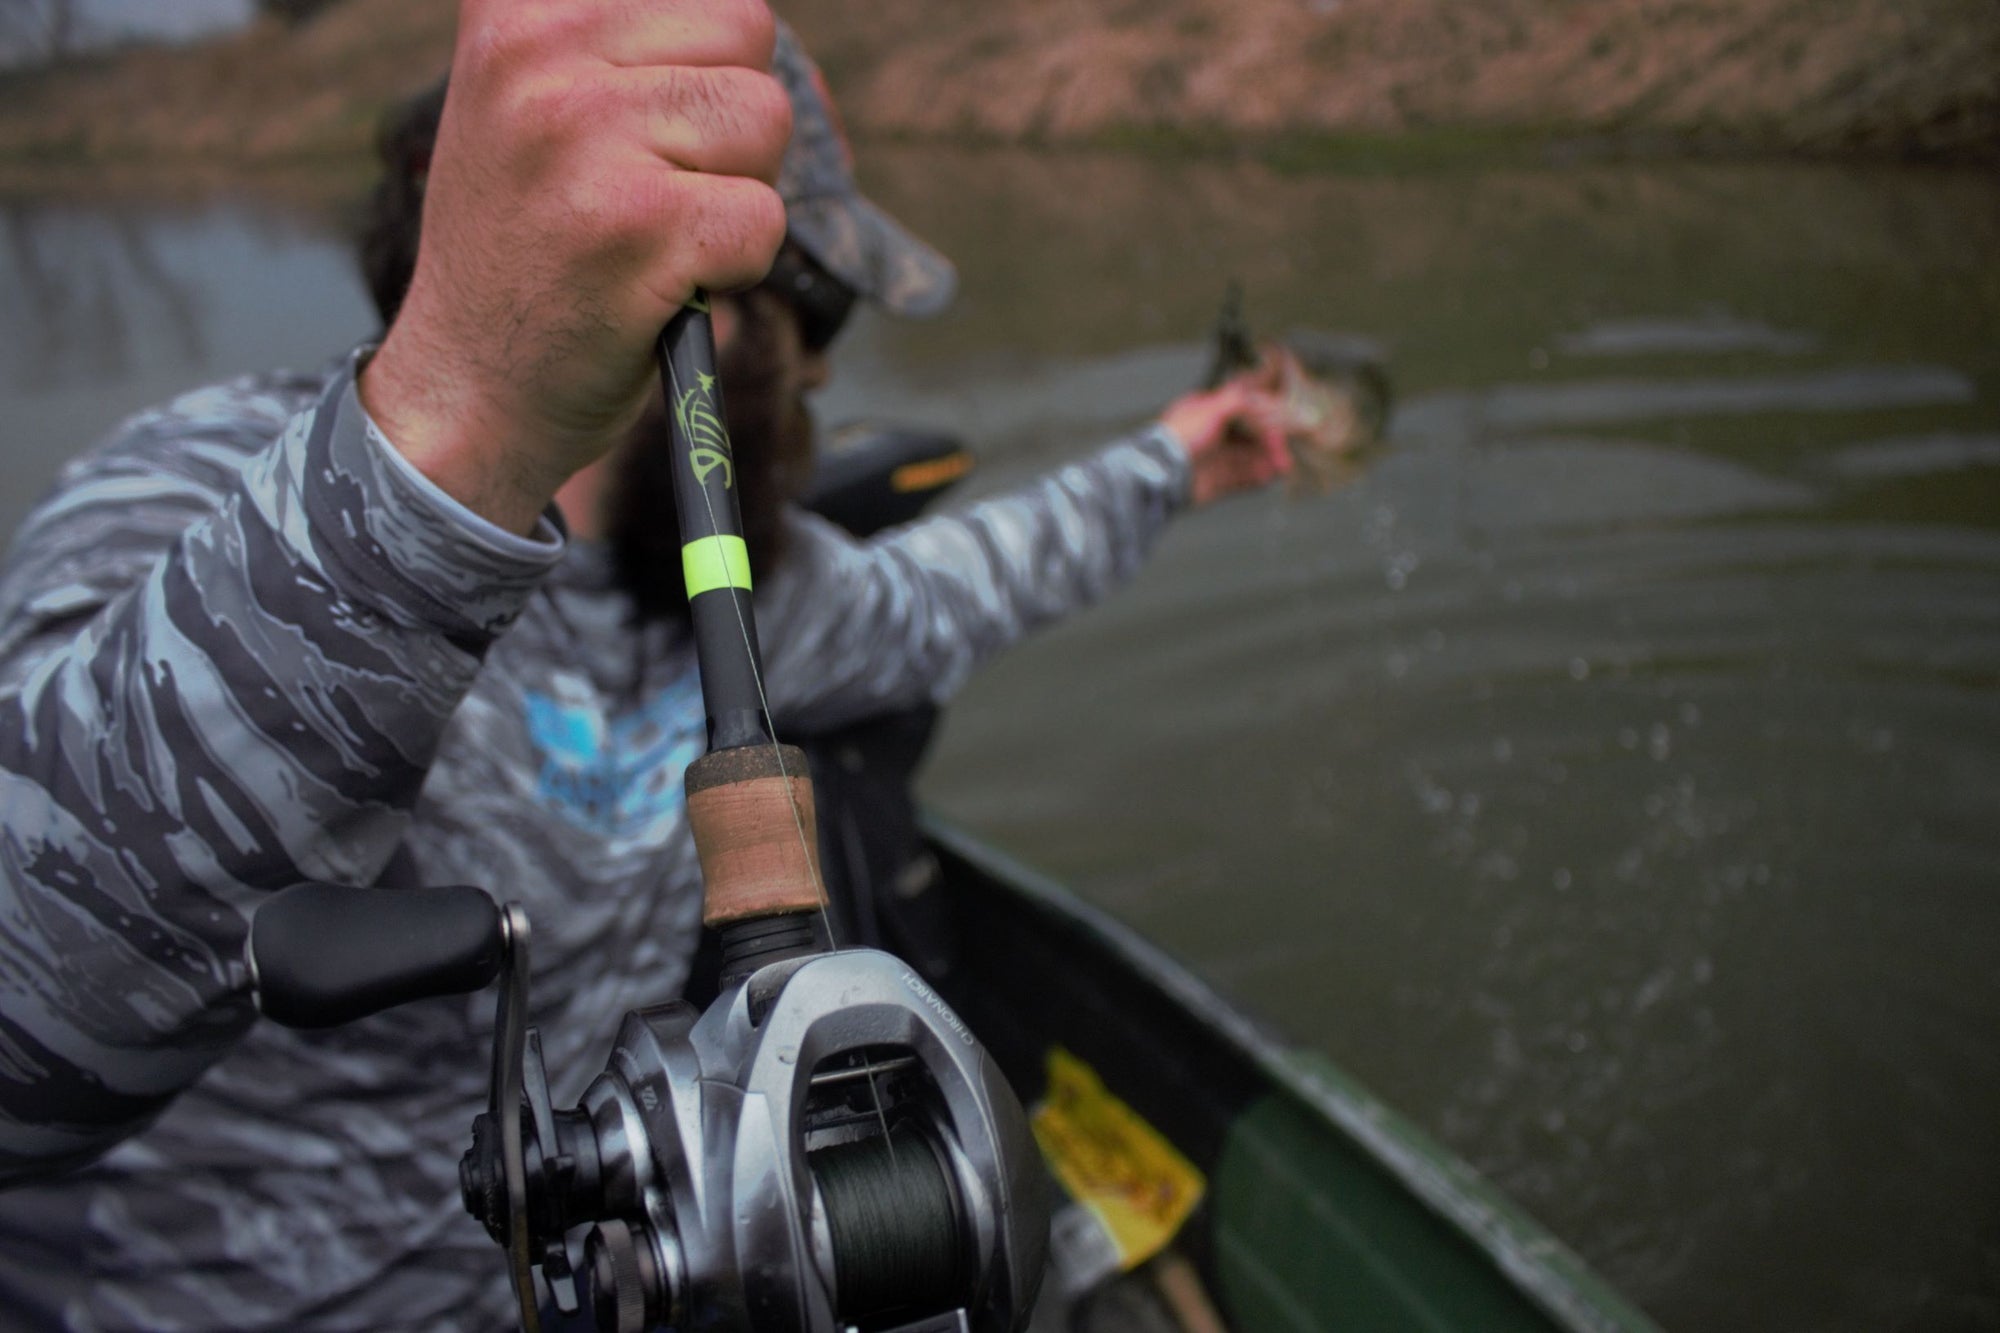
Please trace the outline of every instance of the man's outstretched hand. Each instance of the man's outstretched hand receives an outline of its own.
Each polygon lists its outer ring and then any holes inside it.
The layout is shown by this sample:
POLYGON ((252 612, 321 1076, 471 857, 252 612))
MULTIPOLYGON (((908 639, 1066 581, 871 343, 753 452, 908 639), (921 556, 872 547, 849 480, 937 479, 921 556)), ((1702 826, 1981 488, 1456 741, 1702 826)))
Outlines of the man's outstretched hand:
POLYGON ((1185 445, 1192 465, 1191 500, 1199 506, 1241 490, 1261 487, 1290 474, 1293 464, 1280 402, 1256 382, 1261 372, 1250 370, 1213 389, 1184 395, 1166 407, 1159 420, 1185 445))
POLYGON ((769 69, 775 22, 762 0, 462 0, 452 76, 427 183, 421 242, 413 282, 396 322, 361 378, 360 394, 371 415, 418 468, 466 505, 510 530, 526 533, 560 484, 613 447, 635 422, 651 389, 652 345, 660 329, 696 287, 730 290, 761 279, 784 237, 785 211, 773 187, 790 129, 790 103, 769 69))

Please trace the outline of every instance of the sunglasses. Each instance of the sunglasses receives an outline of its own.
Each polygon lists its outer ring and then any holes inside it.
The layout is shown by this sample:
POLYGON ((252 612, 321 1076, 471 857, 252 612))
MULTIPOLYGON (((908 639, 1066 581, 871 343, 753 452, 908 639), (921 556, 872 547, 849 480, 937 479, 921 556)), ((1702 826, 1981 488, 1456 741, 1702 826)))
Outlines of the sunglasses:
POLYGON ((796 246, 788 245, 781 250, 762 286, 783 300, 797 318, 802 345, 807 352, 823 352, 834 342, 852 312, 857 294, 796 246))

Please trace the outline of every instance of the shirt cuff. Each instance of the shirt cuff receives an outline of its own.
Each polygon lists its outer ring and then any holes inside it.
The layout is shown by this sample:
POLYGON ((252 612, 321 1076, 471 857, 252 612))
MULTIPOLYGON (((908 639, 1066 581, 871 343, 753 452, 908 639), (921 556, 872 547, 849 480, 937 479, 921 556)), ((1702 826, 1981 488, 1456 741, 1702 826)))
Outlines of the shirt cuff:
POLYGON ((1137 436, 1134 442, 1140 449, 1165 466, 1171 474, 1170 497, 1172 508, 1183 508, 1191 502, 1193 477, 1192 456, 1187 443, 1170 427, 1163 422, 1156 422, 1137 436))
POLYGON ((510 533, 472 513, 409 464, 366 416, 355 385, 359 356, 328 383, 316 408, 296 418, 281 452, 298 488, 301 533, 343 590, 403 623, 438 628, 463 646, 477 648, 510 625, 525 608, 533 592, 565 553, 559 517, 551 507, 532 538, 510 533))
POLYGON ((535 532, 529 536, 514 533, 470 509, 426 476, 397 448, 361 404, 366 440, 384 455, 393 469, 435 508, 461 529, 464 535, 504 558, 532 561, 546 559, 562 551, 563 535, 547 512, 538 518, 535 532))

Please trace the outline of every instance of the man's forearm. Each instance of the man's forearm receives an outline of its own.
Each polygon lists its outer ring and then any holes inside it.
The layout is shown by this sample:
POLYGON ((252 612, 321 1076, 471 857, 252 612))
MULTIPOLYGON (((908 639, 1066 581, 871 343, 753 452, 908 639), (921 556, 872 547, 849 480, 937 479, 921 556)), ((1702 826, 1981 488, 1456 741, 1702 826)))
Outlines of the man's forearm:
MULTIPOLYGON (((129 586, 83 617, 61 587, 9 587, 13 629, 50 604, 72 608, 60 627, 7 637, 19 643, 0 702, 0 804, 8 812, 0 859, 0 1040, 18 1056, 0 1066, 0 1173, 45 1169, 84 1159, 144 1124, 239 1037, 253 1017, 239 954, 247 914, 261 893, 307 877, 369 883, 396 848, 444 726, 477 672, 481 651, 518 610, 538 571, 534 560, 508 559, 443 528, 367 434, 345 376, 274 445, 251 460, 211 514, 189 524, 129 586)), ((83 522, 118 512, 93 503, 88 476, 54 505, 83 522)), ((60 572, 76 587, 91 584, 87 547, 60 572)), ((134 490, 132 478, 110 470, 105 491, 134 490)))
POLYGON ((805 534, 821 549, 787 561, 769 588, 770 611, 781 630, 765 637, 772 701, 782 724, 814 729, 835 725, 880 709, 953 694, 976 668, 1028 632, 1102 598, 1137 572, 1171 515, 1188 501, 1189 467, 1185 447, 1157 427, 1110 446, 1010 492, 928 519, 864 544, 839 538, 817 523, 805 534))

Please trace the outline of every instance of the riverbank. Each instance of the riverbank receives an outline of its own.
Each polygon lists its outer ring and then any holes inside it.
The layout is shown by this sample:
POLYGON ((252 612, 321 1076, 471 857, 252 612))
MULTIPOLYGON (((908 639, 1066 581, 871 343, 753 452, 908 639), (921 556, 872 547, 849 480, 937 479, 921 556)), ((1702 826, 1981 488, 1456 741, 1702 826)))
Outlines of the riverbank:
POLYGON ((1047 0, 981 9, 973 20, 918 0, 884 0, 859 12, 838 0, 804 0, 786 9, 820 54, 852 120, 868 129, 910 135, 972 135, 1023 143, 1170 137, 1250 143, 1351 142, 1505 137, 1595 142, 1618 151, 1653 154, 1710 151, 2000 158, 2000 8, 1959 0, 1613 0, 1585 5, 1543 0, 1173 0, 1138 6, 1098 0, 1084 7, 1047 0))
MULTIPOLYGON (((1474 10, 1450 0, 1162 0, 1147 5, 1039 0, 972 11, 911 0, 793 0, 778 6, 822 60, 854 132, 876 138, 1251 154, 1289 167, 1412 165, 1490 155, 1666 156, 1721 153, 2000 161, 2000 8, 1979 0, 1624 0, 1581 6, 1558 0, 1489 0, 1474 10)), ((360 176, 380 111, 431 80, 449 59, 455 7, 449 0, 348 0, 299 30, 265 20, 227 37, 180 49, 139 49, 0 81, 0 184, 327 169, 360 176)))
POLYGON ((247 175, 335 174, 365 181, 369 149, 381 112, 435 78, 449 61, 456 6, 436 0, 349 0, 295 31, 266 18, 239 32, 180 48, 142 47, 0 78, 0 184, 47 183, 88 191, 94 181, 171 188, 175 180, 196 186, 247 175))

